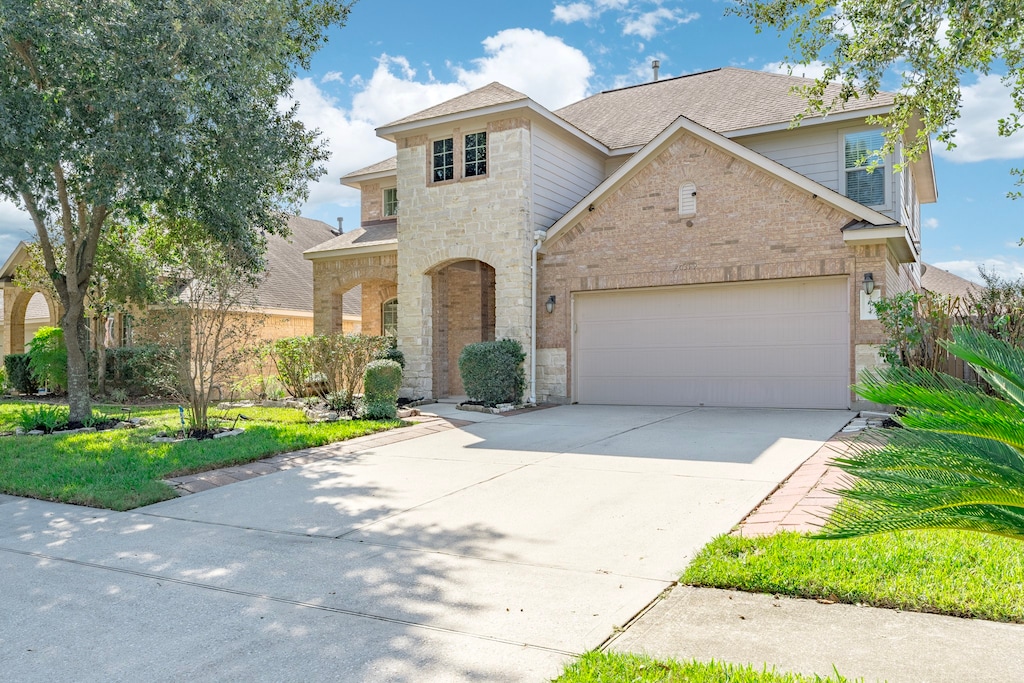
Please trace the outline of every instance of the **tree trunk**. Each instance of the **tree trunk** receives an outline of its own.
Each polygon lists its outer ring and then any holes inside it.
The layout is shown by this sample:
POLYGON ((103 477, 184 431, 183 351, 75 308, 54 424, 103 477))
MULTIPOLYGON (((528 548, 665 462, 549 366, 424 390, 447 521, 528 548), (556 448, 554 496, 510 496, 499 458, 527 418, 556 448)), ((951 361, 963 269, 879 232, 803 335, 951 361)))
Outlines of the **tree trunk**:
POLYGON ((76 301, 71 300, 73 295, 69 292, 65 315, 61 320, 61 327, 64 333, 65 344, 68 354, 68 384, 69 422, 83 423, 92 417, 88 368, 88 349, 84 311, 84 303, 79 295, 76 301))

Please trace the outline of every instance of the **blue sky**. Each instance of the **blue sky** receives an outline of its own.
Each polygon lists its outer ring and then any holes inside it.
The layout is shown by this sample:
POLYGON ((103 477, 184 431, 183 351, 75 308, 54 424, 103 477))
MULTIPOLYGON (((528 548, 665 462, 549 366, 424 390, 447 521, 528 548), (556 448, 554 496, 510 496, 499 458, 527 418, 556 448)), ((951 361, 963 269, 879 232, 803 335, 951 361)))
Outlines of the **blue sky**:
MULTIPOLYGON (((292 93, 300 105, 300 117, 328 137, 332 153, 327 176, 314 186, 302 214, 334 224, 340 215, 347 230, 359 225, 358 193, 339 184, 339 176, 394 154, 392 145, 375 137, 374 127, 496 80, 521 91, 552 109, 602 90, 650 80, 650 59, 660 59, 662 78, 725 66, 778 71, 788 51, 784 40, 771 33, 758 35, 744 19, 725 15, 728 2, 677 2, 670 0, 590 0, 469 2, 454 0, 439 3, 386 0, 362 0, 354 6, 347 26, 333 31, 329 44, 314 58, 310 71, 296 80, 292 93)), ((985 263, 1006 276, 1024 275, 1024 253, 1016 242, 1024 233, 1024 202, 1004 198, 1014 185, 1008 169, 1024 165, 1024 134, 1007 139, 996 136, 996 120, 1011 110, 1010 98, 995 76, 972 80, 963 90, 964 115, 959 124, 959 145, 955 151, 935 150, 939 203, 922 206, 924 260, 975 279, 978 264, 985 263)), ((9 204, 0 206, 0 255, 9 253, 17 241, 31 235, 32 226, 25 215, 9 204)))

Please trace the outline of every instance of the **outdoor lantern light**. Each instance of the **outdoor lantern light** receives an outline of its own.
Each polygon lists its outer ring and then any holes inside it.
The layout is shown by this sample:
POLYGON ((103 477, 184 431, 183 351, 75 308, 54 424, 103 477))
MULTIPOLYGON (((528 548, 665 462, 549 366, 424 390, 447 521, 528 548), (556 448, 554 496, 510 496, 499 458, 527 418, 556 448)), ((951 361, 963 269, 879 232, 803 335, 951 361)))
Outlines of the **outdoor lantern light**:
POLYGON ((864 274, 863 281, 863 288, 865 293, 869 296, 873 293, 874 287, 873 273, 868 272, 864 274))
POLYGON ((555 306, 556 300, 556 295, 550 295, 546 301, 545 306, 546 309, 549 314, 553 312, 555 306))

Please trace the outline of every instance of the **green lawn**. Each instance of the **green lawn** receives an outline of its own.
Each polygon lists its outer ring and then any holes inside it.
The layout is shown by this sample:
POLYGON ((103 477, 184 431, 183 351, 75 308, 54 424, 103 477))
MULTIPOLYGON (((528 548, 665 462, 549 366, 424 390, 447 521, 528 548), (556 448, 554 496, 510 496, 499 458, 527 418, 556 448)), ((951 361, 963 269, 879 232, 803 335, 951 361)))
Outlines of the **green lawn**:
MULTIPOLYGON (((175 430, 179 422, 177 407, 133 409, 132 415, 146 418, 152 423, 133 430, 118 430, 63 436, 59 435, 0 437, 0 492, 10 494, 116 510, 125 510, 173 498, 175 492, 160 480, 169 477, 249 462, 277 454, 344 440, 400 426, 400 421, 366 421, 358 420, 308 424, 302 412, 294 409, 246 408, 227 412, 228 423, 240 412, 252 420, 237 423, 246 429, 244 434, 223 439, 169 443, 149 443, 148 438, 164 429, 175 430)), ((0 429, 13 429, 12 421, 24 403, 0 402, 0 429)), ((95 412, 121 416, 120 406, 99 406, 95 412)), ((220 410, 210 415, 223 415, 220 410)))
POLYGON ((707 545, 691 563, 680 580, 687 584, 813 598, 825 598, 842 602, 1010 622, 1024 622, 1024 543, 986 534, 951 531, 918 531, 834 541, 814 540, 803 534, 783 533, 757 538, 722 536, 707 545))
POLYGON ((761 669, 716 662, 705 663, 692 661, 656 660, 641 655, 589 652, 568 667, 554 683, 778 683, 844 682, 849 680, 840 676, 825 678, 777 672, 773 669, 761 669))

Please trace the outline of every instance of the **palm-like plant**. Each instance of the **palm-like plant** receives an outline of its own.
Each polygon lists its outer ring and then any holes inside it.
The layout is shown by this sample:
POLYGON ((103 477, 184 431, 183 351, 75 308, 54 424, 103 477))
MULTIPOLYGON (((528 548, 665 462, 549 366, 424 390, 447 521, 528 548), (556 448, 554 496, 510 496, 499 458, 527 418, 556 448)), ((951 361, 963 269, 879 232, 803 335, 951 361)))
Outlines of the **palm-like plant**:
POLYGON ((980 331, 962 326, 953 329, 953 341, 942 343, 951 353, 965 360, 995 390, 995 396, 951 376, 895 366, 866 374, 855 390, 870 401, 903 407, 907 411, 896 419, 905 428, 877 431, 857 444, 852 455, 834 460, 838 467, 857 478, 850 488, 839 492, 845 500, 817 537, 834 539, 892 531, 941 528, 980 531, 1024 540, 1024 351, 980 331))

